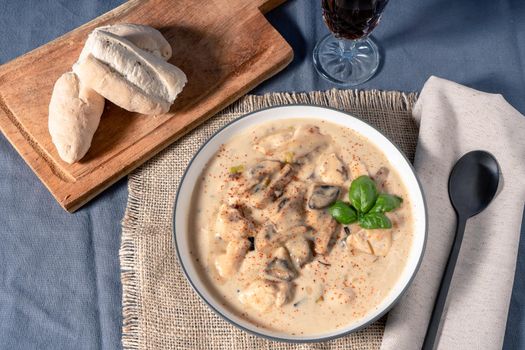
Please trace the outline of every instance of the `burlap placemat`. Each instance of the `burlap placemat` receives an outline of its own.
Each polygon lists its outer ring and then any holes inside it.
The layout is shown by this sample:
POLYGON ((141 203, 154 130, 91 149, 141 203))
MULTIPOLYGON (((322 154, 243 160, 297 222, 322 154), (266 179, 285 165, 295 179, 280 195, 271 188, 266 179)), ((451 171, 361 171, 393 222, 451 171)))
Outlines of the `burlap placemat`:
POLYGON ((398 92, 335 90, 299 94, 278 93, 261 96, 246 96, 176 142, 130 175, 128 184, 129 196, 123 227, 120 255, 123 296, 123 318, 122 341, 124 349, 332 349, 379 349, 384 329, 384 318, 361 331, 326 343, 298 345, 268 341, 242 332, 216 315, 199 299, 186 280, 177 260, 172 237, 172 209, 179 181, 189 161, 201 144, 223 125, 243 114, 265 107, 285 104, 302 103, 329 106, 352 113, 378 128, 399 146, 412 161, 414 155, 418 129, 410 113, 417 96, 398 92))

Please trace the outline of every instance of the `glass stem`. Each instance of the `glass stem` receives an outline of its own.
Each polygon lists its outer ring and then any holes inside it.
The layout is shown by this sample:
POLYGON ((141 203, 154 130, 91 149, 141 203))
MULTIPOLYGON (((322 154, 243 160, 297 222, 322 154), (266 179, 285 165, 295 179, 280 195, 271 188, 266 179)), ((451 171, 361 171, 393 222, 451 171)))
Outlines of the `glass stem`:
POLYGON ((355 49, 359 40, 338 39, 341 56, 342 56, 349 59, 353 58, 355 51, 355 49))

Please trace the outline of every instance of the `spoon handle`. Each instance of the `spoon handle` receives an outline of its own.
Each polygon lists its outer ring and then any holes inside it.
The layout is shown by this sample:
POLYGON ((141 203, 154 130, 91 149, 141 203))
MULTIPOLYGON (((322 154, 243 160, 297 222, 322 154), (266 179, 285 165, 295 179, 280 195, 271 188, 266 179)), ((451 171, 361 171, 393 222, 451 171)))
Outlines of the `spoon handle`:
POLYGON ((426 334, 422 349, 425 350, 432 350, 434 346, 446 300, 456 264, 464 234, 466 223, 466 219, 458 216, 457 219, 457 225, 456 232, 452 248, 450 252, 445 271, 442 277, 438 294, 434 306, 426 334))

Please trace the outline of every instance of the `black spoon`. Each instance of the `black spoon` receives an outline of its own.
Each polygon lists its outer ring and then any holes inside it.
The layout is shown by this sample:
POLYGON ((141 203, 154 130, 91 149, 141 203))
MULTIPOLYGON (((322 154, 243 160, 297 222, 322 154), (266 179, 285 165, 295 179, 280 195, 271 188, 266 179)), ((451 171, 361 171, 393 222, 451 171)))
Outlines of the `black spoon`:
POLYGON ((439 292, 435 302, 432 314, 423 345, 422 350, 432 350, 434 346, 452 277, 459 253, 467 220, 484 210, 495 196, 499 181, 499 166, 494 156, 485 151, 471 151, 459 159, 450 173, 448 188, 450 199, 457 215, 457 225, 456 234, 441 283, 439 292))

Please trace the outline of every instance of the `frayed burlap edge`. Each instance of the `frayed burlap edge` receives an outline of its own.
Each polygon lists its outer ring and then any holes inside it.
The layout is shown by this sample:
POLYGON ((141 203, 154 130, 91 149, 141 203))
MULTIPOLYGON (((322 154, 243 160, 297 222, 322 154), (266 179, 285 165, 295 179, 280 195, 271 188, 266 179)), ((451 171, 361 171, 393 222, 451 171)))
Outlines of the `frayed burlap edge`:
MULTIPOLYGON (((217 114, 243 114, 267 107, 289 104, 309 104, 327 106, 335 106, 339 109, 347 110, 358 109, 383 109, 393 111, 410 111, 418 97, 416 93, 408 93, 393 91, 367 90, 369 91, 331 89, 327 91, 317 91, 306 93, 272 93, 260 96, 247 95, 217 114)), ((137 257, 137 248, 136 235, 141 216, 141 206, 143 195, 143 188, 140 173, 136 171, 128 175, 128 203, 122 223, 122 231, 121 244, 119 253, 121 268, 122 296, 122 344, 124 349, 139 349, 140 301, 140 280, 137 257)))

